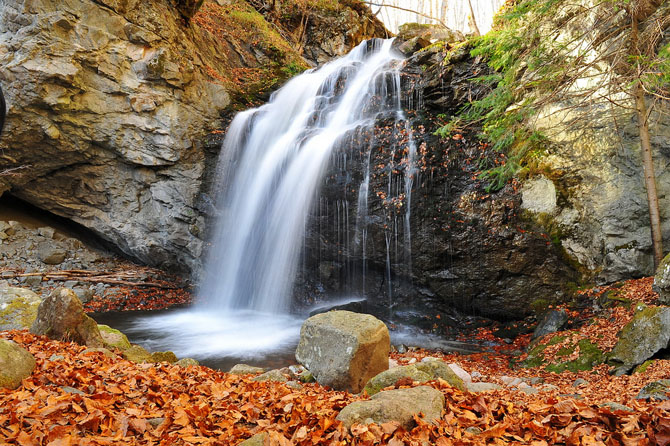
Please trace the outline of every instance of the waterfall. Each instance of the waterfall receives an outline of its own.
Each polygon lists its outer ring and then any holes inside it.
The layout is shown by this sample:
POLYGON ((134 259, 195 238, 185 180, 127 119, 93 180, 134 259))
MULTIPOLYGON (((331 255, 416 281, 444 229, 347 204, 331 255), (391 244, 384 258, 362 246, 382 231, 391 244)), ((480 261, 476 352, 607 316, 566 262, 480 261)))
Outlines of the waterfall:
MULTIPOLYGON (((358 46, 348 55, 296 77, 279 90, 265 106, 236 115, 223 145, 218 174, 220 184, 225 184, 219 204, 222 213, 213 238, 213 248, 206 268, 208 274, 201 288, 199 305, 215 311, 246 309, 267 312, 284 312, 288 309, 293 282, 300 255, 305 227, 304 222, 333 150, 348 139, 348 133, 373 126, 378 112, 400 111, 398 62, 402 59, 392 48, 392 40, 372 40, 358 46)), ((337 212, 344 212, 344 204, 337 202, 337 212)))
MULTIPOLYGON (((349 158, 347 152, 356 136, 371 133, 380 118, 390 118, 411 133, 401 106, 400 69, 404 58, 392 48, 392 40, 375 39, 362 43, 346 56, 295 77, 273 95, 267 104, 238 114, 229 127, 217 166, 217 209, 219 214, 206 267, 206 274, 198 292, 198 300, 192 308, 162 316, 143 318, 137 326, 150 336, 142 343, 153 350, 170 349, 180 356, 203 358, 235 355, 239 357, 272 351, 297 339, 302 319, 289 313, 293 284, 301 258, 308 218, 312 207, 321 208, 318 193, 325 171, 333 160, 338 168, 347 170, 349 158)), ((349 250, 350 243, 362 251, 361 273, 365 275, 365 261, 371 146, 366 154, 365 178, 358 193, 353 244, 348 233, 350 205, 346 200, 333 204, 336 220, 330 223, 337 235, 337 243, 349 250)), ((414 172, 414 147, 412 141, 404 183, 404 195, 409 198, 414 172)), ((391 252, 394 247, 387 233, 387 268, 389 301, 392 297, 391 270, 391 252)), ((389 172, 389 194, 399 195, 398 180, 389 172)), ((409 209, 405 209, 405 252, 409 249, 409 209)))

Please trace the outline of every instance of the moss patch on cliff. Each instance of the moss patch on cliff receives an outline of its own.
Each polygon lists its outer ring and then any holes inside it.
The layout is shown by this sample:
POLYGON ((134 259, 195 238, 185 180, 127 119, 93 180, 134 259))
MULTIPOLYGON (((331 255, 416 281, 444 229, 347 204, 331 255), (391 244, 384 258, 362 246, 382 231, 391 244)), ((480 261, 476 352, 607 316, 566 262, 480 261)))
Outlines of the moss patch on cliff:
POLYGON ((233 0, 224 7, 208 1, 191 20, 206 39, 215 42, 216 48, 222 52, 228 62, 228 66, 218 71, 210 67, 208 71, 213 80, 222 84, 228 88, 235 104, 240 108, 255 104, 259 97, 274 89, 286 79, 305 70, 307 66, 297 50, 281 34, 277 27, 266 21, 265 17, 243 0, 233 0))

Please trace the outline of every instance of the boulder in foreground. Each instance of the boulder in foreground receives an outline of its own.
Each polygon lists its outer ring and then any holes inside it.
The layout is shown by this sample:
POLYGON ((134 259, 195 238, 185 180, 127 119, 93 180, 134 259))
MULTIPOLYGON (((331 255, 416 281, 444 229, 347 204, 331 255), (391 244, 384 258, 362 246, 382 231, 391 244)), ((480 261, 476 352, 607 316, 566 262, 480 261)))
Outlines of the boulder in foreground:
POLYGON ((90 347, 104 347, 104 343, 97 325, 95 321, 85 314, 82 303, 72 290, 65 288, 56 288, 39 306, 36 319, 30 330, 34 334, 47 336, 52 339, 64 341, 72 341, 90 347))
POLYGON ((15 389, 21 385, 22 380, 30 375, 36 367, 36 362, 33 356, 26 350, 11 340, 0 339, 0 387, 11 389, 15 389))
POLYGON ((380 424, 392 421, 396 421, 409 431, 415 424, 414 417, 422 412, 424 420, 431 422, 440 418, 445 405, 444 395, 440 391, 428 386, 420 386, 412 388, 391 390, 378 393, 366 401, 357 401, 345 407, 337 417, 337 420, 342 421, 347 428, 356 423, 365 424, 376 423, 380 424))
POLYGON ((301 329, 300 339, 296 352, 296 359, 312 373, 318 383, 339 390, 345 390, 356 393, 361 391, 369 379, 388 368, 388 358, 390 351, 390 339, 388 330, 384 323, 371 315, 354 313, 347 311, 332 311, 307 318, 301 329))

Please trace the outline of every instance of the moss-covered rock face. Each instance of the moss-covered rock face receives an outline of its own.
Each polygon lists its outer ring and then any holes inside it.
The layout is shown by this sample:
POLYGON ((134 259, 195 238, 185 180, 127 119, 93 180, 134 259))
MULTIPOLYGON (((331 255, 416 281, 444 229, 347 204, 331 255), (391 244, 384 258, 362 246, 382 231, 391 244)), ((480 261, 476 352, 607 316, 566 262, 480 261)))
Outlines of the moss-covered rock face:
POLYGON ((0 285, 0 330, 25 329, 30 329, 37 316, 37 311, 42 298, 28 289, 4 286, 0 285))
POLYGON ((619 340, 610 354, 608 354, 607 362, 618 369, 621 373, 626 372, 650 358, 661 349, 667 348, 670 341, 670 307, 641 307, 630 322, 624 327, 619 336, 619 340))
POLYGON ((0 339, 0 387, 11 389, 15 389, 21 385, 22 380, 30 375, 36 366, 36 362, 32 355, 27 351, 14 342, 8 340, 0 339))
POLYGON ((152 362, 166 362, 172 364, 176 363, 178 360, 177 356, 171 351, 164 352, 152 352, 151 357, 152 362))
POLYGON ((666 305, 670 304, 670 254, 668 254, 659 265, 655 274, 653 288, 659 295, 659 301, 666 305))
POLYGON ((126 335, 120 331, 112 328, 106 325, 98 324, 98 328, 106 348, 116 348, 123 351, 132 347, 126 335))
POLYGON ((463 41, 465 40, 464 35, 459 31, 452 30, 440 25, 412 23, 407 23, 400 26, 397 36, 400 39, 408 41, 415 38, 419 38, 427 40, 433 43, 439 41, 450 44, 463 41))
POLYGON ((130 361, 137 363, 143 363, 154 362, 151 354, 147 350, 142 347, 138 345, 133 345, 128 349, 123 351, 122 354, 124 358, 130 361))

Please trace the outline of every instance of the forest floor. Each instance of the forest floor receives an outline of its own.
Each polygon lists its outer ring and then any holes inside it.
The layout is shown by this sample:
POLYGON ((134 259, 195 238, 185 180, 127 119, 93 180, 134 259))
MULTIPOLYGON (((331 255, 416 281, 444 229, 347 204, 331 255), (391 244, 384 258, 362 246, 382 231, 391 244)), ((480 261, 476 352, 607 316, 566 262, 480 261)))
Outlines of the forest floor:
MULTIPOLYGON (((354 425, 349 431, 335 418, 343 407, 366 396, 331 390, 316 384, 304 384, 298 389, 279 382, 255 382, 252 375, 237 376, 199 366, 182 367, 165 363, 137 364, 74 344, 49 340, 23 331, 5 331, 0 336, 16 341, 36 356, 37 368, 16 391, 0 390, 0 444, 37 445, 187 445, 235 445, 257 433, 268 432, 268 444, 275 445, 469 445, 481 444, 574 445, 619 445, 670 444, 670 401, 641 401, 635 398, 643 385, 670 376, 670 360, 656 360, 642 373, 614 377, 604 364, 590 371, 553 373, 540 367, 522 368, 514 365, 525 357, 517 355, 529 345, 530 335, 523 335, 505 343, 498 339, 500 347, 470 356, 417 349, 390 355, 400 366, 431 356, 459 364, 479 381, 501 384, 498 390, 479 393, 462 392, 439 380, 428 383, 444 393, 447 409, 435 425, 416 418, 417 425, 410 432, 392 422, 381 425, 354 425), (531 378, 548 390, 532 394, 505 384, 512 377, 531 378)), ((571 311, 570 329, 563 332, 566 342, 577 337, 587 337, 607 351, 614 345, 616 334, 632 316, 635 304, 596 310, 591 306, 571 311)), ((653 303, 655 299, 650 278, 625 282, 615 286, 619 301, 653 303)), ((596 302, 611 286, 583 292, 584 301, 596 302)), ((494 340, 491 328, 478 330, 478 338, 494 340)), ((154 290, 152 295, 157 307, 161 297, 154 290)), ((402 387, 418 385, 404 381, 395 384, 402 387)))

